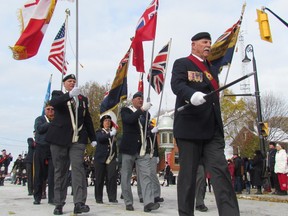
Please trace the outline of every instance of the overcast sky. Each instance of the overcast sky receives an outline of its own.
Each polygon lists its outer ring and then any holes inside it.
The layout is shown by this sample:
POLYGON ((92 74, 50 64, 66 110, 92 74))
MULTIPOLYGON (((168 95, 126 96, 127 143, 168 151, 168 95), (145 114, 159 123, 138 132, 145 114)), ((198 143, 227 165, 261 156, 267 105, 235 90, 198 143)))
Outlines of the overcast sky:
MULTIPOLYGON (((0 90, 1 94, 0 115, 0 148, 12 153, 14 157, 27 150, 27 137, 31 137, 35 118, 41 114, 43 102, 50 74, 53 74, 52 89, 60 89, 61 75, 47 59, 51 44, 65 19, 65 9, 69 8, 71 12, 69 19, 69 34, 67 44, 68 73, 75 73, 75 35, 76 19, 75 8, 76 4, 65 1, 59 1, 38 53, 35 57, 25 60, 17 61, 12 58, 12 53, 8 47, 14 45, 20 36, 20 29, 17 17, 17 11, 27 0, 11 0, 6 4, 2 4, 0 12, 0 90)), ((108 82, 112 82, 119 62, 126 52, 130 45, 130 37, 134 36, 136 24, 151 0, 115 0, 111 1, 103 0, 79 0, 79 61, 84 67, 79 67, 79 86, 91 81, 95 81, 103 85, 108 82)), ((165 87, 162 105, 162 109, 173 109, 175 98, 170 87, 171 69, 175 59, 189 55, 191 50, 191 36, 201 31, 207 31, 211 33, 213 43, 227 28, 232 26, 239 18, 244 1, 218 0, 183 0, 179 1, 171 0, 159 0, 158 20, 154 53, 154 58, 161 48, 172 38, 172 43, 167 72, 167 81, 165 87)), ((268 11, 273 40, 273 44, 260 40, 258 25, 256 18, 256 9, 266 6, 287 21, 287 11, 285 0, 248 0, 241 29, 243 39, 241 44, 238 40, 238 51, 234 55, 227 82, 230 82, 246 73, 252 72, 252 64, 243 66, 241 62, 245 46, 249 44, 253 44, 257 66, 260 91, 262 95, 268 91, 280 96, 288 102, 287 91, 287 43, 288 33, 287 28, 268 11)), ((131 64, 128 75, 128 94, 136 93, 139 75, 131 64)), ((152 49, 152 42, 144 42, 145 68, 148 72, 151 61, 152 49)), ((151 100, 153 104, 152 116, 158 111, 160 97, 151 88, 151 100)), ((250 84, 250 92, 254 93, 253 78, 246 80, 246 84, 250 84)), ((220 74, 220 82, 224 83, 227 69, 220 74)), ((233 88, 234 93, 243 93, 239 84, 233 88)), ((148 85, 145 74, 144 88, 146 96, 148 91, 148 85)))

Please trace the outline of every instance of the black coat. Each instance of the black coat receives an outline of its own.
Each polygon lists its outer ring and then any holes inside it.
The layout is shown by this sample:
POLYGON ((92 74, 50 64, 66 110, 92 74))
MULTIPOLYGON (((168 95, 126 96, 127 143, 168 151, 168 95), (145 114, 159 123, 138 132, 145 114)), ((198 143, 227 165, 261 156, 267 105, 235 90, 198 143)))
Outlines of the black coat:
MULTIPOLYGON (((142 146, 140 127, 138 121, 139 118, 142 114, 142 116, 146 116, 146 112, 144 112, 140 109, 134 112, 128 107, 124 107, 121 109, 121 113, 123 128, 123 134, 119 148, 119 152, 124 154, 133 155, 140 152, 141 144, 142 146)), ((150 116, 149 114, 148 118, 148 120, 150 116)))
POLYGON ((264 158, 262 156, 258 155, 255 155, 252 161, 252 173, 253 171, 252 178, 252 184, 255 186, 262 186, 263 182, 263 177, 262 179, 263 173, 264 158))
MULTIPOLYGON (((71 121, 70 114, 67 103, 71 99, 68 92, 64 94, 62 91, 52 91, 52 98, 49 104, 54 107, 55 112, 53 121, 50 126, 46 136, 46 139, 49 143, 57 145, 67 146, 72 143, 73 129, 71 121)), ((79 100, 78 115, 78 127, 83 125, 83 128, 78 132, 79 138, 78 143, 88 144, 88 136, 91 142, 96 140, 95 131, 88 107, 88 99, 82 95, 77 96, 79 100)))
POLYGON ((271 149, 269 150, 268 159, 268 167, 270 172, 274 172, 275 162, 275 158, 277 150, 275 149, 271 149))
POLYGON ((44 146, 44 145, 48 146, 49 144, 46 140, 46 135, 51 123, 46 120, 45 116, 40 116, 35 119, 34 128, 36 133, 35 134, 35 143, 36 141, 37 145, 41 145, 44 146))
MULTIPOLYGON (((96 135, 97 143, 96 149, 94 157, 94 161, 96 161, 100 163, 105 163, 105 162, 108 157, 110 153, 110 144, 109 139, 110 139, 112 143, 113 137, 114 136, 110 136, 110 133, 106 133, 103 129, 100 129, 96 131, 96 135)), ((116 158, 117 156, 117 152, 116 141, 114 137, 114 141, 112 149, 112 155, 114 152, 114 157, 112 158, 116 158)))
POLYGON ((33 156, 35 149, 35 144, 34 139, 30 137, 30 138, 27 139, 28 147, 28 151, 27 155, 25 159, 26 159, 26 163, 31 163, 32 165, 33 161, 33 156))
MULTIPOLYGON (((182 111, 178 112, 176 109, 190 102, 191 96, 197 91, 207 94, 214 90, 209 80, 203 73, 192 61, 186 57, 175 60, 172 71, 171 86, 173 92, 177 97, 175 107, 175 114, 173 131, 175 139, 176 138, 198 140, 213 138, 215 127, 219 127, 224 137, 222 118, 221 120, 221 113, 218 95, 216 93, 211 97, 207 98, 204 104, 197 106, 192 105, 182 111), (191 74, 195 75, 199 75, 200 79, 191 79, 191 74)), ((218 76, 217 72, 213 66, 210 66, 210 72, 216 81, 218 82, 218 76)))

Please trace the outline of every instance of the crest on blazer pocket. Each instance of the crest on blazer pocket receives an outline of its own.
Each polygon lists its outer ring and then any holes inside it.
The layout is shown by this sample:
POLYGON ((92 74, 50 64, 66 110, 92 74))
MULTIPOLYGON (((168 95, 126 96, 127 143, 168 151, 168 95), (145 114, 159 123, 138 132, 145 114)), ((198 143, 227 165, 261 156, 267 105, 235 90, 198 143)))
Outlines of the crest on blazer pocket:
POLYGON ((188 79, 190 82, 202 82, 203 80, 203 73, 198 71, 187 71, 188 79))

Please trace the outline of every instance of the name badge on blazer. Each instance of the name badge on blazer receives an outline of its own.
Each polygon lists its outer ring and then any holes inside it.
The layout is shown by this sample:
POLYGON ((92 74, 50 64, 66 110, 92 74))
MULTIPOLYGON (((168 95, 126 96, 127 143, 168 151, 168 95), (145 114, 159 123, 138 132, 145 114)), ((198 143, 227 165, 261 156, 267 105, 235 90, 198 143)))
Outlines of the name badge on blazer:
POLYGON ((203 82, 203 74, 202 72, 194 71, 187 71, 188 76, 188 80, 192 82, 203 82))

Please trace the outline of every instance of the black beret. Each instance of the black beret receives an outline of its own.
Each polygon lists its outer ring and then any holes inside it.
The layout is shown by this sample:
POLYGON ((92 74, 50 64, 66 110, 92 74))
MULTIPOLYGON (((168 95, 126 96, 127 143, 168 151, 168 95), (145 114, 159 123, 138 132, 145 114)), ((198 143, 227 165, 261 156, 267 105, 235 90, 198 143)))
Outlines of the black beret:
POLYGON ((133 99, 137 97, 142 97, 143 99, 143 93, 141 92, 137 92, 133 95, 133 99))
POLYGON ((207 32, 202 32, 195 34, 191 39, 191 41, 196 41, 202 39, 207 39, 211 40, 211 37, 209 33, 207 32))
POLYGON ((111 116, 109 115, 105 115, 101 117, 100 121, 102 122, 106 119, 111 119, 111 116))
POLYGON ((269 145, 273 145, 275 148, 276 144, 275 142, 274 142, 270 142, 269 145))
POLYGON ((67 75, 67 76, 63 78, 63 82, 64 82, 69 79, 73 79, 76 80, 76 76, 74 74, 71 74, 67 75))
MULTIPOLYGON (((112 120, 111 116, 109 115, 105 115, 101 117, 100 122, 100 127, 103 128, 104 127, 103 124, 105 119, 109 119, 112 120)), ((111 129, 112 127, 112 123, 110 127, 111 129)))
POLYGON ((6 149, 4 149, 0 152, 6 151, 6 149))

